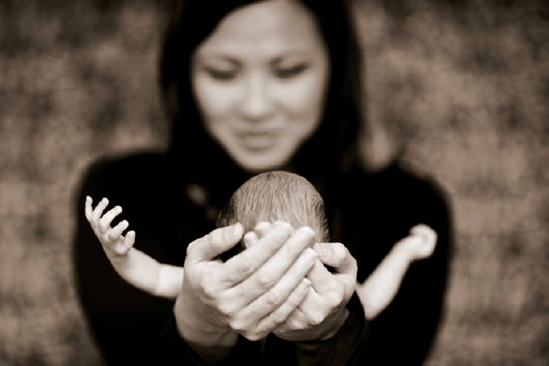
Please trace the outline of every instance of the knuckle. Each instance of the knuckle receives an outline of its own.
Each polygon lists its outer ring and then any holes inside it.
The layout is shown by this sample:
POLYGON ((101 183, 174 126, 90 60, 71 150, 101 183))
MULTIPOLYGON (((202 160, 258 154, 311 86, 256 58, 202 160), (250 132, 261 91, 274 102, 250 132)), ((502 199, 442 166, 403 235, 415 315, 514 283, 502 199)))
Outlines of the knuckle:
POLYGON ((261 272, 257 273, 256 282, 257 286, 262 289, 266 290, 270 288, 274 285, 274 279, 269 273, 261 272))
POLYGON ((213 285, 213 281, 211 280, 211 276, 202 276, 200 279, 199 285, 202 290, 203 293, 207 299, 216 299, 218 295, 219 292, 217 288, 213 285))
POLYGON ((333 287, 331 291, 327 294, 327 302, 328 304, 331 308, 339 306, 342 303, 344 299, 344 290, 343 288, 338 286, 339 287, 333 287))
POLYGON ((332 297, 338 305, 340 303, 344 300, 345 294, 345 287, 343 286, 338 286, 334 292, 333 293, 332 297))
POLYGON ((321 324, 324 320, 325 318, 323 314, 320 312, 316 311, 310 314, 309 315, 309 324, 313 326, 317 326, 321 324))
POLYGON ((100 220, 99 221, 99 228, 104 231, 107 229, 107 225, 103 219, 102 219, 100 220))
POLYGON ((283 298, 281 294, 277 291, 273 291, 272 293, 269 293, 265 300, 268 307, 275 307, 279 305, 282 302, 283 298))
POLYGON ((252 275, 254 271, 254 267, 252 262, 251 259, 245 256, 242 256, 237 259, 238 261, 238 265, 237 269, 239 277, 242 277, 247 278, 252 275))
POLYGON ((286 320, 286 321, 282 329, 283 333, 288 333, 292 331, 293 330, 301 330, 305 329, 305 327, 304 323, 292 317, 292 318, 286 320))
POLYGON ((231 329, 247 338, 247 336, 250 332, 249 333, 248 327, 246 323, 240 319, 233 319, 228 322, 228 324, 231 329))
POLYGON ((274 312, 272 316, 273 320, 273 322, 277 325, 283 324, 286 320, 288 315, 281 311, 276 311, 278 312, 274 312))
POLYGON ((115 241, 118 237, 118 235, 117 235, 111 231, 109 231, 105 236, 106 240, 110 242, 111 242, 115 241))
POLYGON ((222 301, 218 307, 218 310, 221 314, 222 315, 227 318, 233 318, 236 312, 234 307, 231 302, 227 301, 222 301))
POLYGON ((253 332, 246 332, 243 336, 250 341, 254 342, 259 341, 264 338, 264 334, 261 332, 251 331, 253 332))

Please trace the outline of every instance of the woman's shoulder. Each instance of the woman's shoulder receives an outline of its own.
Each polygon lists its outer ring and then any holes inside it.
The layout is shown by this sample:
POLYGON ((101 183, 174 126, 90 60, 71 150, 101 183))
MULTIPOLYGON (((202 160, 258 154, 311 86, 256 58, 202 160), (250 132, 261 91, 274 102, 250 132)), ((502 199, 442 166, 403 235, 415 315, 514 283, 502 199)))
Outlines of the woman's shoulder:
POLYGON ((345 191, 347 207, 361 207, 360 215, 363 221, 369 221, 382 228, 387 222, 391 222, 391 227, 402 236, 413 226, 422 223, 426 224, 434 228, 439 232, 445 232, 450 225, 452 213, 450 196, 437 179, 431 175, 424 173, 408 164, 400 162, 396 162, 383 170, 372 174, 360 170, 355 172, 351 183, 352 189, 345 191), (397 230, 399 226, 401 230, 397 230))
POLYGON ((423 171, 411 165, 401 161, 398 161, 375 173, 367 173, 360 169, 355 170, 356 188, 366 196, 375 195, 389 201, 412 201, 425 203, 429 202, 447 205, 449 200, 449 196, 444 188, 441 184, 434 176, 423 171))
POLYGON ((90 164, 83 174, 80 184, 80 188, 81 194, 90 195, 94 195, 93 199, 101 199, 98 195, 111 196, 121 192, 135 190, 149 185, 156 181, 161 180, 166 170, 167 158, 165 154, 154 152, 141 152, 132 154, 111 156, 106 156, 102 157, 90 164))

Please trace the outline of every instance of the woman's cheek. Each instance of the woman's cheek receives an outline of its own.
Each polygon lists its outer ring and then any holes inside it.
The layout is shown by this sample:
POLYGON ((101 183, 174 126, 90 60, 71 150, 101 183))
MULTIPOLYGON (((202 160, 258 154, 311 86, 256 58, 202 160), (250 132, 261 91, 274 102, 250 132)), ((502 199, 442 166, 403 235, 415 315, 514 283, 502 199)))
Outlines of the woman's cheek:
POLYGON ((238 89, 236 86, 229 84, 222 84, 203 78, 198 78, 195 83, 195 89, 198 99, 198 103, 205 117, 209 119, 225 115, 231 110, 231 106, 234 104, 235 100, 238 96, 238 89))
POLYGON ((324 80, 321 78, 317 78, 311 75, 298 79, 290 84, 283 85, 279 93, 279 94, 284 100, 284 104, 289 111, 296 115, 300 115, 306 117, 316 118, 320 113, 323 100, 324 80))

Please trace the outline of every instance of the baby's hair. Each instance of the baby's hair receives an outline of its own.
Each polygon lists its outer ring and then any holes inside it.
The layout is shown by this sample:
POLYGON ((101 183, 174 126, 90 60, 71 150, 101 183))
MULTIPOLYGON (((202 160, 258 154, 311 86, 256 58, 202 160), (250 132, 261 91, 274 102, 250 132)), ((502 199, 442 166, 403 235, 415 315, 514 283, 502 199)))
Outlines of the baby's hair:
MULTIPOLYGON (((238 222, 242 224, 245 232, 252 231, 258 222, 274 222, 280 220, 288 222, 295 229, 307 225, 315 231, 315 242, 329 242, 329 231, 325 211, 324 201, 313 185, 304 178, 296 174, 282 171, 273 171, 254 176, 237 189, 220 212, 217 221, 217 227, 229 226, 238 222)), ((244 249, 242 244, 238 244, 236 251, 240 251, 244 249)), ((233 250, 226 258, 236 254, 233 250)))

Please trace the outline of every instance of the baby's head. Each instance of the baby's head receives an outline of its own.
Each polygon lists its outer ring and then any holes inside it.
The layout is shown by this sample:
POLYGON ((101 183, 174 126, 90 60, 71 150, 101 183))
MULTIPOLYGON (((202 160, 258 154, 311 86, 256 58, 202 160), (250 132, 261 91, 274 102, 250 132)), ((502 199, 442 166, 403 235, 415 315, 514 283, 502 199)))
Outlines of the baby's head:
MULTIPOLYGON (((313 185, 304 178, 296 174, 282 171, 273 171, 254 176, 237 189, 223 208, 218 216, 217 227, 229 226, 238 222, 242 224, 245 232, 252 231, 258 222, 286 221, 295 229, 304 226, 308 226, 315 231, 315 242, 329 242, 328 224, 326 219, 324 201, 313 185)), ((243 251, 244 247, 241 242, 237 247, 236 252, 243 251)), ((226 258, 236 254, 232 251, 226 258)))

